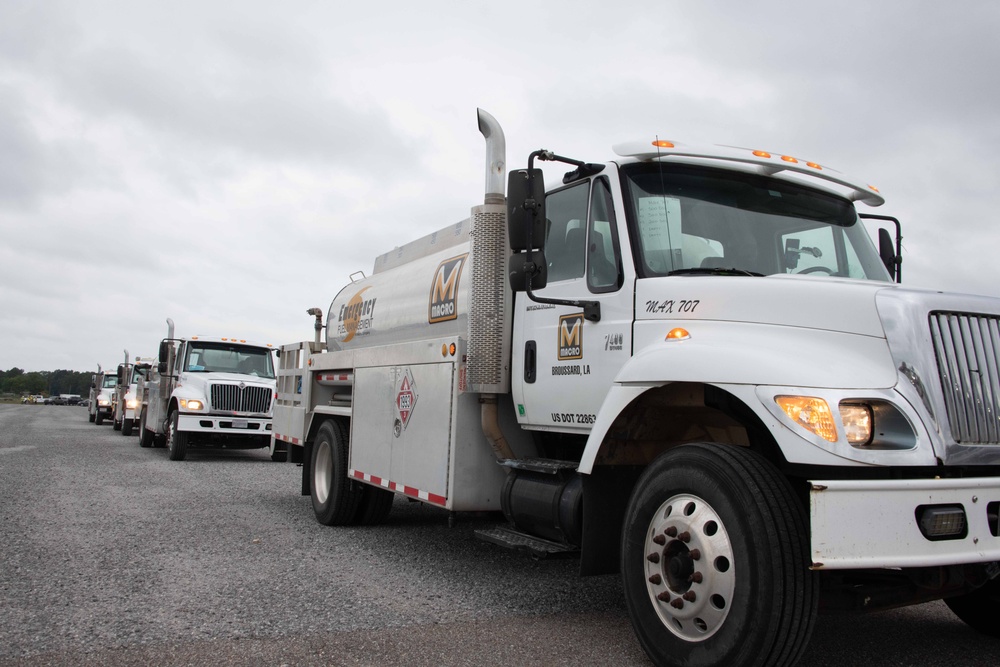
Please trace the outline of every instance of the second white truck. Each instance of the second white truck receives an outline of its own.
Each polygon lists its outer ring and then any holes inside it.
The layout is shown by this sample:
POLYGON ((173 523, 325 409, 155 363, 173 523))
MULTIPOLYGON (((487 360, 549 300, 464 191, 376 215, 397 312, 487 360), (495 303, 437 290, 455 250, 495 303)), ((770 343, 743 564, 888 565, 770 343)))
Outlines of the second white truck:
POLYGON ((148 378, 138 378, 137 399, 140 407, 139 434, 141 447, 166 446, 171 460, 183 460, 190 447, 212 447, 246 449, 271 446, 272 406, 275 388, 274 350, 270 346, 257 344, 240 339, 203 337, 175 338, 173 321, 168 319, 168 336, 161 342, 157 367, 148 378))

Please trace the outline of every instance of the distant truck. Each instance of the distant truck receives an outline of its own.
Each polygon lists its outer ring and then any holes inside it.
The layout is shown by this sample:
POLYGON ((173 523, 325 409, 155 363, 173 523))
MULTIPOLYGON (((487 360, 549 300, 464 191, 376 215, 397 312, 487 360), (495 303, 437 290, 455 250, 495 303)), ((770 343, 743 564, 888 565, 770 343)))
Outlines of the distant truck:
POLYGON ((105 371, 99 364, 97 373, 93 376, 89 396, 88 411, 89 421, 98 425, 103 424, 104 420, 112 418, 113 400, 113 395, 118 383, 117 375, 110 371, 105 371))
POLYGON ((125 349, 125 361, 118 365, 117 377, 118 385, 115 393, 112 414, 114 430, 120 431, 123 436, 132 436, 136 419, 138 402, 136 392, 139 379, 146 379, 155 359, 137 357, 134 363, 130 361, 128 351, 125 349))
POLYGON ((136 393, 140 411, 140 446, 166 445, 171 460, 183 460, 189 447, 212 447, 246 449, 271 447, 272 409, 275 387, 274 349, 270 346, 252 343, 241 339, 200 337, 174 338, 174 322, 168 318, 168 336, 160 343, 158 364, 148 378, 138 378, 136 393))

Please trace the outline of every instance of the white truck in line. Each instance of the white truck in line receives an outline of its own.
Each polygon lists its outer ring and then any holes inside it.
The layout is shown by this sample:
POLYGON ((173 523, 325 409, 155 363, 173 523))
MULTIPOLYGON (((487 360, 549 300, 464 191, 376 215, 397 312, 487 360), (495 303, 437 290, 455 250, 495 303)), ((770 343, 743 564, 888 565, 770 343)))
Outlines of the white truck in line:
POLYGON ((190 338, 174 338, 174 322, 168 318, 168 335, 160 344, 157 366, 148 378, 137 378, 137 398, 140 408, 139 427, 140 447, 166 446, 170 460, 183 460, 189 448, 206 447, 241 449, 265 448, 271 445, 272 413, 275 388, 274 350, 272 346, 249 342, 243 339, 194 336, 190 338))
POLYGON ((112 417, 114 430, 120 431, 123 436, 128 436, 132 435, 137 419, 138 410, 137 387, 139 380, 147 378, 154 359, 138 357, 133 362, 129 357, 129 352, 124 350, 124 362, 119 364, 117 369, 118 381, 118 386, 115 392, 112 417))
POLYGON ((884 204, 877 190, 820 164, 768 151, 693 146, 657 139, 616 145, 612 161, 594 164, 539 150, 505 182, 503 130, 482 110, 478 122, 487 142, 487 194, 470 218, 377 257, 372 276, 349 283, 332 301, 324 326, 317 308, 314 339, 281 347, 274 437, 302 467, 301 490, 323 524, 375 524, 385 518, 397 493, 455 512, 502 510, 508 525, 480 533, 488 541, 541 554, 577 550, 582 575, 620 572, 630 616, 640 644, 656 665, 791 665, 806 647, 819 609, 865 611, 943 599, 958 616, 979 631, 1000 636, 1000 385, 1000 299, 902 288, 899 223, 883 215, 866 224, 855 203, 884 204), (535 160, 567 162, 573 169, 548 193, 535 160))
POLYGON ((102 366, 98 364, 98 372, 92 376, 92 381, 89 393, 88 410, 89 421, 98 425, 102 425, 105 419, 111 419, 113 414, 114 394, 118 384, 118 378, 116 374, 109 371, 104 371, 102 366))

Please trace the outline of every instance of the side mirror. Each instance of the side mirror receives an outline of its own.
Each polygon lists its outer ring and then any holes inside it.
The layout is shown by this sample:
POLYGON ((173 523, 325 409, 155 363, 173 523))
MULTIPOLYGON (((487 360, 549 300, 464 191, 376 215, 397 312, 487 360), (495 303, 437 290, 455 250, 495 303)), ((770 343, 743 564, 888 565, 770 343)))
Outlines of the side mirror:
POLYGON ((158 358, 161 364, 165 364, 168 360, 169 350, 169 343, 166 339, 160 342, 158 358))
POLYGON ((507 194, 508 232, 511 249, 515 251, 543 248, 545 239, 545 200, 544 177, 542 169, 517 169, 509 172, 507 194))
POLYGON ((519 252, 510 256, 508 263, 509 284, 513 292, 526 292, 527 281, 530 276, 532 290, 543 289, 547 283, 547 265, 543 250, 536 250, 525 252, 519 252))
POLYGON ((165 374, 167 371, 167 363, 164 361, 160 362, 159 362, 157 366, 157 370, 159 374, 165 374))
POLYGON ((889 230, 883 227, 878 228, 879 254, 882 262, 892 278, 898 282, 898 265, 899 261, 896 249, 889 230))

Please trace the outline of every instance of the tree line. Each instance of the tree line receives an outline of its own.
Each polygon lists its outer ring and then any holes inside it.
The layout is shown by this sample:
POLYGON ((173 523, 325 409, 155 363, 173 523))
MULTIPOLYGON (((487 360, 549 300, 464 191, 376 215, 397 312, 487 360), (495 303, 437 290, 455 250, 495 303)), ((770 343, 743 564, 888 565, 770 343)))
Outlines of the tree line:
POLYGON ((7 371, 0 371, 0 394, 13 394, 18 396, 26 394, 42 394, 50 396, 56 396, 62 394, 74 394, 86 397, 89 393, 93 373, 65 370, 26 372, 20 368, 14 367, 7 371))

